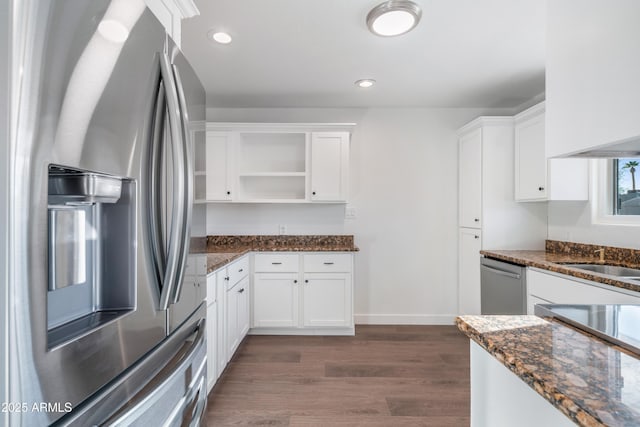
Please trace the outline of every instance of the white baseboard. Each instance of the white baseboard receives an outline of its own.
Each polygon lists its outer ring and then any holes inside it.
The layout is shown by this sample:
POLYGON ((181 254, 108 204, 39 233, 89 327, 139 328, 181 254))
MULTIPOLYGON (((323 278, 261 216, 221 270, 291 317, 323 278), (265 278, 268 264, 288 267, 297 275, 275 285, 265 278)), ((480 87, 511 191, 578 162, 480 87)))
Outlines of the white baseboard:
POLYGON ((456 314, 444 315, 429 315, 417 314, 413 315, 395 314, 357 314, 354 316, 356 324, 367 325, 365 324, 376 325, 453 325, 457 316, 456 314))
POLYGON ((308 335, 331 336, 355 336, 355 328, 351 327, 323 328, 267 328, 263 327, 250 329, 248 333, 250 335, 308 335))

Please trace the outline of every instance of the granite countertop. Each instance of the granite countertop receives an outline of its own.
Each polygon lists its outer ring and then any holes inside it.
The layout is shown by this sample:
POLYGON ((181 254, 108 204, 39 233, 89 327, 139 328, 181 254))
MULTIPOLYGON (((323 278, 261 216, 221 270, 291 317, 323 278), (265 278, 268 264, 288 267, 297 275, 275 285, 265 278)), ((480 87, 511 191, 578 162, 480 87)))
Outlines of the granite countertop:
POLYGON ((544 398, 579 425, 584 426, 627 426, 640 424, 640 361, 637 355, 556 321, 548 321, 535 316, 469 316, 458 316, 456 323, 459 329, 482 347, 544 398))
POLYGON ((191 253, 198 253, 207 254, 207 274, 216 270, 250 252, 274 252, 278 251, 285 252, 356 252, 360 250, 354 243, 354 237, 350 235, 254 235, 226 236, 210 236, 193 239, 191 244, 192 248, 191 253))
MULTIPOLYGON (((563 264, 572 263, 600 264, 599 258, 590 254, 573 253, 527 250, 483 250, 479 252, 484 256, 522 265, 535 267, 583 279, 601 283, 638 292, 640 292, 640 283, 634 281, 618 279, 607 275, 569 267, 563 264)), ((604 262, 609 265, 619 265, 634 268, 640 268, 640 265, 634 260, 619 260, 611 259, 604 262)))
POLYGON ((220 268, 241 257, 251 250, 245 250, 243 251, 228 252, 208 253, 206 254, 207 258, 207 274, 209 274, 220 268))

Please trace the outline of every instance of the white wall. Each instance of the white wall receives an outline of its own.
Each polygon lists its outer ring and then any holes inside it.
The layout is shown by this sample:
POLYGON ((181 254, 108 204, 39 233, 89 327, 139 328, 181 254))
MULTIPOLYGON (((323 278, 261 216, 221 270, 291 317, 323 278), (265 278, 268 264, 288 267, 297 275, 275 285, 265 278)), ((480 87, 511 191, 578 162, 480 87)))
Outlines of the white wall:
POLYGON ((599 224, 591 224, 591 202, 559 202, 549 202, 548 213, 548 239, 584 243, 640 249, 640 226, 599 224))
POLYGON ((512 114, 512 111, 468 109, 207 109, 207 121, 282 122, 356 122, 357 126, 352 136, 351 155, 350 205, 356 208, 357 218, 344 220, 344 205, 256 205, 212 204, 207 207, 207 234, 277 234, 279 224, 287 225, 289 234, 353 234, 361 252, 356 254, 355 309, 357 323, 447 323, 452 321, 457 309, 457 144, 455 130, 480 115, 512 114))
POLYGON ((561 1, 547 1, 546 40, 546 153, 550 158, 629 138, 638 139, 640 134, 640 85, 637 80, 640 73, 640 27, 637 20, 640 15, 640 2, 636 0, 617 0, 613 2, 598 0, 565 0, 561 1))

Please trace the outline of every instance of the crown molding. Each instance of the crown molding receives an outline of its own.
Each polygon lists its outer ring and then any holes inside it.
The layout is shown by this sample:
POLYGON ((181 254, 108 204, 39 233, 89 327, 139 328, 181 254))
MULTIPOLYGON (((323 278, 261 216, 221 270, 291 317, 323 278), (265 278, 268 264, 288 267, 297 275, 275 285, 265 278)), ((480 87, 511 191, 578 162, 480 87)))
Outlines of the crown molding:
POLYGON ((545 113, 545 100, 529 108, 514 116, 515 123, 519 123, 525 121, 538 116, 545 113))
POLYGON ((199 10, 193 0, 172 0, 181 16, 182 19, 190 18, 196 16, 200 15, 199 10))
POLYGON ((475 119, 457 130, 457 135, 463 134, 481 127, 490 126, 498 126, 513 125, 514 121, 513 116, 482 116, 475 119))

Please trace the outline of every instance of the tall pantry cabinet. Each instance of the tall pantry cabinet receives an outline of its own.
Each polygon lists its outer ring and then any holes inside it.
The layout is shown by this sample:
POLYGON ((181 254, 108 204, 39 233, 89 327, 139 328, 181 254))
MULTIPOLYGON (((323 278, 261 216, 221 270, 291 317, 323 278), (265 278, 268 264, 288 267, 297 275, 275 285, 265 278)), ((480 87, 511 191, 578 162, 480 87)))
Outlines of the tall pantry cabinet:
POLYGON ((459 170, 458 297, 458 314, 480 314, 480 249, 543 249, 547 230, 547 204, 524 204, 515 201, 514 176, 514 122, 512 117, 480 117, 458 130, 459 170))

